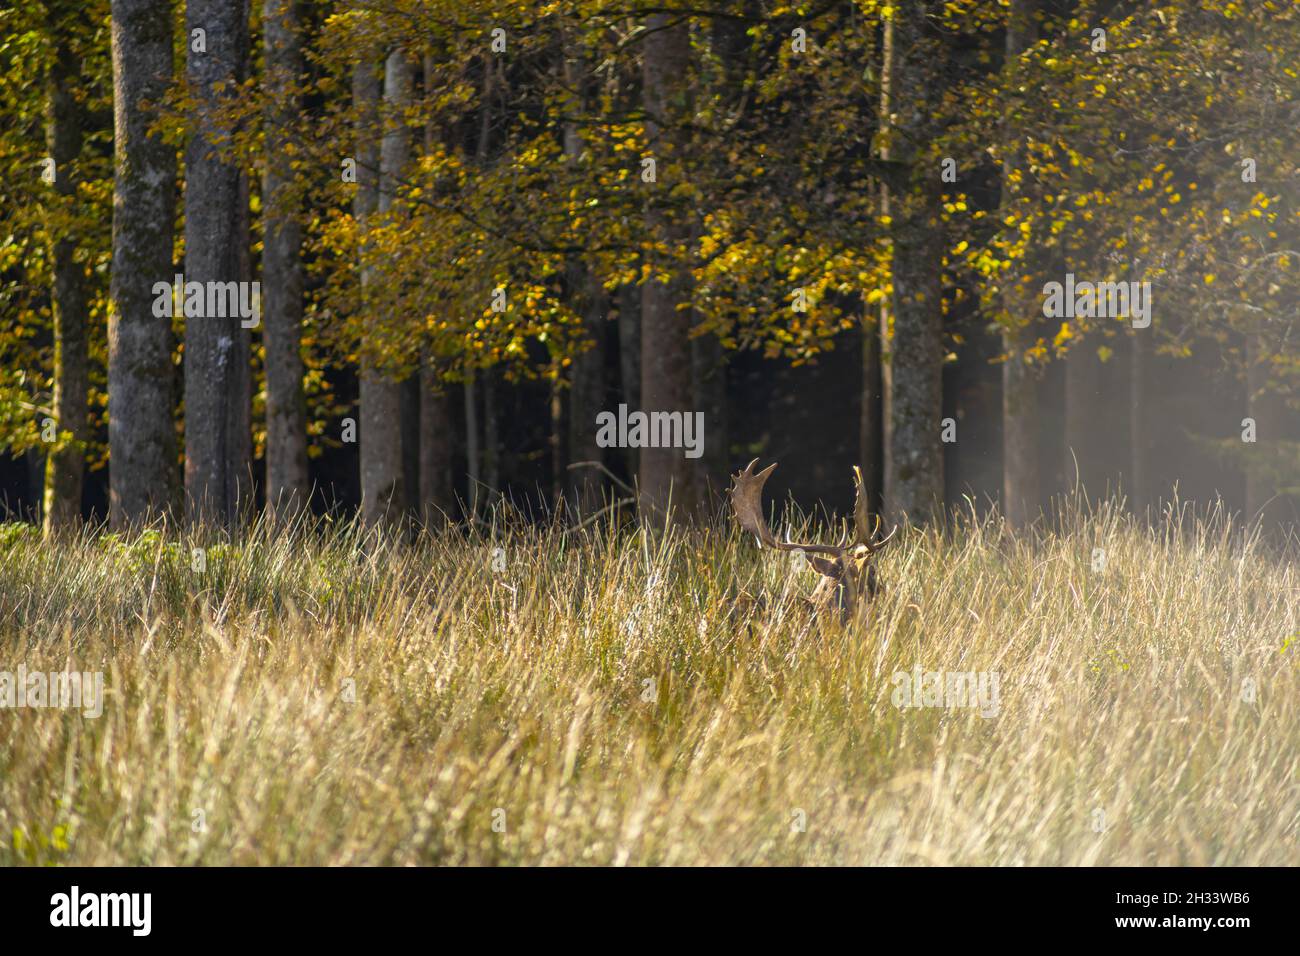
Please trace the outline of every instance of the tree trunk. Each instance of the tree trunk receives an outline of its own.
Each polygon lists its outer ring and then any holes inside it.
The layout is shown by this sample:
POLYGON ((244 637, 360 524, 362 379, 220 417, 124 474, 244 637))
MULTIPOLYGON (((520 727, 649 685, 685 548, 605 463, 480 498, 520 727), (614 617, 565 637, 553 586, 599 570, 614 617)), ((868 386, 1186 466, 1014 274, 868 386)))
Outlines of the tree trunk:
MULTIPOLYGON (((235 358, 232 377, 230 432, 231 466, 234 499, 231 506, 234 521, 251 515, 254 501, 255 483, 253 472, 252 414, 253 380, 251 331, 240 324, 235 340, 235 358)), ((239 281, 250 288, 254 278, 252 254, 251 177, 249 170, 240 169, 238 187, 236 238, 239 281)), ((243 58, 247 63, 251 52, 247 30, 244 34, 245 47, 243 58)), ((247 24, 251 9, 250 1, 245 5, 243 24, 247 24)), ((257 319, 261 323, 260 304, 257 319)))
POLYGON ((903 53, 896 62, 899 101, 907 105, 898 140, 891 144, 899 161, 911 164, 911 187, 903 205, 904 222, 895 233, 893 266, 894 288, 894 326, 891 341, 891 455, 885 483, 886 512, 895 523, 905 515, 920 521, 942 505, 944 484, 940 420, 942 416, 942 311, 940 274, 935 265, 942 255, 941 197, 933 182, 934 172, 911 163, 914 144, 928 140, 932 134, 925 105, 935 94, 931 44, 926 42, 926 7, 919 3, 898 14, 903 53))
MULTIPOLYGON (((892 356, 892 319, 889 296, 881 296, 876 330, 879 376, 879 435, 878 444, 880 455, 878 466, 880 506, 885 513, 886 489, 892 469, 892 397, 893 387, 892 356)), ((886 162, 891 158, 890 133, 892 122, 892 100, 894 77, 894 24, 891 18, 882 22, 881 84, 879 114, 881 138, 880 158, 886 162)), ((887 216, 891 215, 891 196, 888 184, 879 182, 880 214, 887 216)))
POLYGON ((869 508, 873 514, 879 509, 882 485, 883 443, 881 412, 881 390, 882 384, 880 347, 881 341, 876 319, 865 313, 868 307, 863 303, 862 332, 858 462, 861 469, 869 508))
POLYGON ((713 333, 706 333, 691 339, 692 379, 692 390, 695 397, 694 409, 703 413, 705 426, 703 430, 701 456, 694 461, 696 489, 699 495, 714 498, 723 494, 729 485, 730 465, 727 449, 727 355, 720 340, 713 333))
POLYGON ((173 25, 170 4, 161 0, 112 0, 111 15, 115 132, 115 169, 108 371, 110 467, 110 523, 117 531, 173 509, 177 490, 171 318, 154 313, 153 283, 173 281, 172 254, 177 162, 174 150, 148 130, 173 80, 173 25))
MULTIPOLYGON (((687 413, 691 412, 691 347, 685 333, 686 321, 675 307, 681 296, 680 283, 664 284, 651 280, 642 287, 642 343, 641 392, 642 410, 649 414, 658 411, 687 413)), ((692 510, 695 500, 692 476, 682 449, 641 447, 640 451, 639 488, 641 507, 648 518, 662 521, 671 503, 675 518, 679 520, 692 510)))
MULTIPOLYGON (((419 422, 418 448, 419 462, 418 494, 420 518, 426 528, 437 530, 443 528, 449 520, 454 502, 451 459, 454 431, 448 402, 433 355, 426 353, 422 356, 420 375, 419 422)), ((436 96, 433 58, 426 56, 424 64, 425 93, 430 97, 436 96)), ((425 150, 431 154, 439 144, 439 131, 431 121, 425 127, 425 150)))
POLYGON ((495 369, 489 368, 482 373, 483 393, 483 477, 486 499, 490 504, 500 492, 500 445, 498 403, 498 376, 495 369))
POLYGON ((413 526, 422 519, 423 509, 418 498, 420 483, 420 449, 421 375, 418 367, 399 383, 402 473, 409 523, 413 526))
MULTIPOLYGON (((634 283, 619 287, 617 325, 619 354, 620 392, 623 402, 632 410, 641 409, 640 392, 641 354, 641 299, 640 290, 634 283)), ((638 454, 636 449, 626 448, 621 450, 627 475, 637 474, 638 454)))
MULTIPOLYGON (((1037 515, 1040 504, 1040 472, 1038 456, 1036 405, 1039 389, 1038 371, 1025 363, 1023 355, 1028 337, 1036 326, 1031 321, 1027 329, 1006 329, 1003 333, 1003 348, 1005 359, 1002 369, 1003 465, 1003 509, 1006 520, 1013 526, 1019 527, 1029 523, 1037 515)), ((1019 317, 1013 314, 1011 322, 1020 322, 1019 317)))
MULTIPOLYGON (((472 525, 477 519, 483 490, 483 467, 482 436, 480 429, 479 399, 476 378, 478 370, 470 368, 465 379, 464 398, 466 429, 467 497, 468 519, 472 525)), ((491 53, 485 51, 482 59, 481 102, 475 158, 478 165, 485 166, 490 149, 493 83, 495 68, 494 58, 491 53)))
POLYGON ((1127 336, 1129 344, 1129 422, 1130 444, 1129 491, 1134 514, 1144 514, 1150 503, 1149 448, 1149 435, 1146 402, 1146 376, 1150 374, 1145 330, 1132 330, 1127 336))
POLYGON ((278 523, 290 520, 309 503, 306 408, 303 387, 304 364, 301 353, 304 277, 301 255, 302 233, 299 210, 286 193, 294 175, 286 148, 292 140, 289 128, 300 112, 301 100, 293 88, 304 71, 300 21, 296 0, 263 0, 265 85, 272 102, 266 117, 267 163, 263 187, 263 308, 265 327, 266 418, 266 498, 268 515, 278 523))
POLYGON ((472 525, 478 515, 478 505, 481 489, 481 464, 479 422, 475 373, 472 368, 467 374, 464 385, 464 402, 466 435, 467 507, 467 517, 472 525))
MULTIPOLYGON (((728 374, 729 355, 721 340, 712 332, 705 332, 691 339, 692 359, 692 384, 696 411, 703 413, 704 427, 700 457, 693 462, 697 492, 710 511, 720 504, 729 484, 732 464, 729 451, 728 374)), ((721 63, 722 73, 713 89, 706 92, 723 102, 735 102, 743 98, 747 49, 750 41, 744 21, 728 18, 713 18, 711 40, 713 51, 721 63)), ((696 211, 693 227, 692 248, 697 248, 705 229, 704 214, 702 209, 696 211)))
MULTIPOLYGON (((1041 482, 1037 428, 1039 375, 1036 370, 1024 361, 1024 349, 1035 341, 1039 323, 1033 316, 1033 303, 1024 299, 1013 289, 1003 298, 1009 324, 1003 331, 1002 400, 1003 436, 1003 509, 1006 520, 1013 526, 1022 526, 1036 518, 1041 502, 1041 482)), ((1035 0, 1013 0, 1008 19, 1005 47, 1008 66, 1034 42, 1036 37, 1035 0)), ((1011 172, 1018 166, 1018 157, 1014 155, 1004 163, 1002 204, 1010 207, 1011 172)))
MULTIPOLYGON (((45 476, 44 527, 46 535, 75 526, 80 522, 88 420, 87 295, 82 265, 74 259, 80 237, 61 233, 52 241, 51 260, 53 283, 51 302, 54 332, 54 381, 53 412, 61 441, 48 457, 45 476)), ((73 91, 81 84, 81 61, 70 43, 70 32, 77 27, 71 15, 78 11, 74 3, 50 4, 51 28, 56 46, 47 85, 47 147, 55 168, 55 188, 59 207, 76 215, 76 164, 82 148, 84 116, 73 91)))
MULTIPOLYGON (((377 356, 366 354, 363 360, 361 383, 361 464, 363 521, 368 528, 383 525, 393 529, 400 525, 407 511, 402 450, 401 384, 379 366, 377 356)), ((385 67, 384 98, 387 113, 379 158, 378 210, 382 213, 391 210, 398 183, 410 159, 410 133, 401 120, 401 113, 410 103, 414 69, 401 50, 388 55, 385 67)), ((353 93, 366 104, 362 111, 369 112, 369 102, 378 100, 377 79, 363 67, 362 90, 353 93)))
POLYGON ((1105 420, 1106 403, 1103 391, 1102 364, 1093 346, 1076 343, 1065 355, 1065 456, 1064 465, 1067 484, 1073 485, 1077 475, 1078 484, 1090 500, 1095 500, 1104 494, 1106 479, 1106 450, 1101 425, 1105 420))
POLYGON ((894 284, 895 310, 892 363, 891 432, 891 471, 886 478, 886 511, 895 522, 905 514, 918 521, 942 506, 944 485, 942 444, 940 438, 942 410, 942 323, 939 276, 934 266, 942 252, 940 243, 930 229, 917 223, 915 235, 900 238, 895 247, 894 284))
MULTIPOLYGON (((859 461, 870 509, 877 514, 883 509, 884 486, 890 463, 889 396, 893 384, 889 356, 890 323, 889 296, 880 299, 876 317, 868 316, 868 303, 862 302, 862 372, 860 393, 859 442, 859 461)), ((888 134, 891 121, 893 72, 893 18, 882 21, 881 56, 881 82, 878 115, 880 128, 883 133, 879 154, 882 161, 888 161, 891 155, 888 134)), ((880 216, 890 216, 890 192, 887 184, 882 181, 876 184, 880 216)))
MULTIPOLYGON (((186 283, 238 283, 245 280, 241 250, 245 245, 240 168, 229 158, 228 125, 214 113, 243 78, 247 51, 247 10, 244 3, 227 0, 187 0, 186 34, 202 28, 207 49, 200 53, 187 46, 187 77, 196 98, 196 131, 187 146, 185 204, 186 249, 184 275, 186 283)), ((239 517, 241 493, 248 492, 249 462, 243 453, 247 445, 240 431, 247 428, 246 390, 248 329, 242 328, 239 315, 212 315, 205 306, 203 317, 189 316, 185 322, 185 482, 190 521, 232 528, 239 517)), ((215 311, 239 312, 228 308, 215 311)))
MULTIPOLYGON (((569 269, 571 286, 578 291, 576 304, 582 314, 585 334, 593 340, 593 346, 575 357, 572 367, 572 382, 569 392, 568 458, 570 463, 594 461, 603 463, 604 451, 596 442, 596 416, 607 407, 605 388, 605 309, 607 304, 603 290, 580 263, 573 263, 569 269)), ((604 477, 598 469, 584 467, 571 470, 567 474, 570 502, 578 514, 600 506, 606 485, 604 477)))
POLYGON ((1258 521, 1267 531, 1287 520, 1290 508, 1286 499, 1280 496, 1273 471, 1276 467, 1276 456, 1268 451, 1277 447, 1278 440, 1288 437, 1284 433, 1287 412, 1282 397, 1269 390, 1269 347, 1259 334, 1252 334, 1247 341, 1247 415, 1255 421, 1256 444, 1246 446, 1248 458, 1245 480, 1245 512, 1247 521, 1258 521), (1265 453, 1259 457, 1273 463, 1273 468, 1253 466, 1249 461, 1250 453, 1257 450, 1265 453))
POLYGON ((431 359, 426 358, 422 365, 420 382, 419 493, 421 519, 425 527, 434 530, 444 528, 450 519, 454 498, 451 477, 451 438, 453 431, 448 400, 431 359))
MULTIPOLYGON (((605 379, 606 334, 605 329, 608 298, 600 283, 580 257, 573 256, 566 267, 566 285, 569 298, 582 318, 585 337, 591 341, 591 347, 574 357, 569 397, 567 458, 569 464, 588 462, 603 462, 603 449, 596 443, 596 416, 606 408, 605 379)), ((603 474, 596 468, 580 467, 567 471, 568 499, 574 513, 580 515, 600 507, 607 485, 603 474)), ((572 45, 566 36, 564 75, 566 85, 577 92, 580 112, 585 112, 588 100, 572 45)), ((564 149, 567 161, 577 177, 584 144, 576 122, 570 121, 564 125, 564 149)))
POLYGON ((550 499, 554 506, 559 507, 564 500, 566 465, 564 458, 564 432, 563 403, 560 385, 557 379, 551 383, 550 400, 550 416, 551 420, 550 439, 551 486, 550 499))
MULTIPOLYGON (((670 220, 657 204, 655 193, 666 195, 672 184, 666 181, 672 167, 685 168, 683 135, 675 128, 688 111, 690 39, 686 22, 671 23, 668 14, 648 16, 643 55, 643 93, 649 148, 656 161, 657 182, 641 184, 652 193, 645 206, 648 231, 683 256, 691 236, 690 223, 670 220)), ((655 263, 670 274, 667 282, 652 278, 642 285, 641 392, 642 411, 692 413, 690 316, 677 305, 688 298, 690 274, 684 263, 655 263)), ((671 507, 673 520, 680 521, 694 511, 697 498, 693 471, 681 448, 642 448, 640 452, 639 491, 643 516, 662 522, 671 507)))

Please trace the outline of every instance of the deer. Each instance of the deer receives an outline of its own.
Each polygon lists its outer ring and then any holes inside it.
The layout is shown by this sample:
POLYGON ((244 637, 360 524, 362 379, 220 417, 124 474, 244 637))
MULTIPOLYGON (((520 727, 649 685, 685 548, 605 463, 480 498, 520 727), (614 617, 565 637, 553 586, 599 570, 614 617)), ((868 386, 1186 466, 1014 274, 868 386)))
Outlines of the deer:
POLYGON ((783 551, 799 551, 822 577, 808 602, 816 609, 835 608, 847 619, 872 600, 881 587, 874 565, 875 555, 893 540, 899 528, 894 528, 883 538, 879 538, 880 520, 870 529, 867 496, 860 468, 853 468, 855 480, 854 533, 852 539, 837 545, 791 542, 788 537, 784 542, 777 539, 767 526, 762 503, 762 491, 767 479, 777 466, 776 462, 756 474, 754 468, 760 459, 755 458, 744 470, 733 475, 729 496, 734 518, 742 530, 755 536, 761 548, 783 551))

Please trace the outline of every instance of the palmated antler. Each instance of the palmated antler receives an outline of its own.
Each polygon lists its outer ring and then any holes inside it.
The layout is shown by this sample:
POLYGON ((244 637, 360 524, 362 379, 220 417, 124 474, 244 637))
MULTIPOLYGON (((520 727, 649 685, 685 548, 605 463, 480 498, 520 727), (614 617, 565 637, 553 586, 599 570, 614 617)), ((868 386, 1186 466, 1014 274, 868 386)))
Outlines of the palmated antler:
POLYGON ((781 542, 773 536, 767 525, 762 504, 762 490, 767 479, 776 468, 776 462, 756 475, 753 470, 757 462, 757 457, 743 471, 732 476, 734 484, 730 490, 730 497, 734 515, 742 529, 755 535, 761 545, 773 549, 789 551, 797 550, 835 555, 841 554, 844 548, 838 546, 781 542))
POLYGON ((855 531, 853 545, 864 545, 872 553, 881 549, 893 539, 898 529, 894 528, 883 538, 878 537, 882 524, 881 517, 876 516, 874 527, 869 528, 870 520, 866 488, 861 469, 857 466, 853 467, 856 491, 855 496, 854 519, 855 531))

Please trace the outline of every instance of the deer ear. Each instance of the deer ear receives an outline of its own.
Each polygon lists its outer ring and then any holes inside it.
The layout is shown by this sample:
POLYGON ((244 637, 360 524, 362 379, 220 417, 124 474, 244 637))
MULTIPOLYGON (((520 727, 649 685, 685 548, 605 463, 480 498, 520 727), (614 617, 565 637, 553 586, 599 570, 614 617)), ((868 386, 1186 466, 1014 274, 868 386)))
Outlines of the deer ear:
POLYGON ((826 577, 839 578, 843 572, 842 562, 837 558, 825 558, 813 554, 805 553, 806 558, 814 570, 826 577))

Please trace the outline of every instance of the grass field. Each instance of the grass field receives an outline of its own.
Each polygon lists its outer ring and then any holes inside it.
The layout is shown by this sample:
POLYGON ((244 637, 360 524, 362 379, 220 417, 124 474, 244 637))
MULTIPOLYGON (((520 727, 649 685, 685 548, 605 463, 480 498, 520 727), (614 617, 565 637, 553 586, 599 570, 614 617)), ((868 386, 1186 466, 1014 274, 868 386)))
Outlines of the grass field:
POLYGON ((414 547, 361 548, 354 528, 329 526, 272 542, 260 530, 238 545, 210 544, 195 572, 191 539, 152 532, 129 540, 99 535, 47 546, 28 526, 0 525, 0 671, 103 671, 103 716, 56 708, 0 709, 0 864, 1294 864, 1300 861, 1300 569, 1295 550, 1270 552, 1220 518, 1176 509, 1150 530, 1108 507, 1086 516, 1071 508, 1047 529, 1014 536, 995 519, 955 518, 944 531, 909 530, 879 561, 886 588, 864 621, 813 620, 798 599, 816 584, 812 573, 728 530, 653 537, 630 531, 506 530, 426 539, 414 547), (996 707, 897 706, 898 673, 921 671, 995 678, 996 707), (749 607, 734 600, 742 589, 767 599, 749 607))

